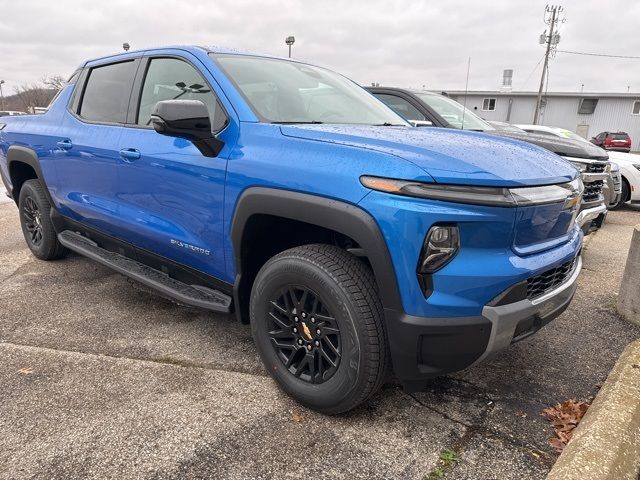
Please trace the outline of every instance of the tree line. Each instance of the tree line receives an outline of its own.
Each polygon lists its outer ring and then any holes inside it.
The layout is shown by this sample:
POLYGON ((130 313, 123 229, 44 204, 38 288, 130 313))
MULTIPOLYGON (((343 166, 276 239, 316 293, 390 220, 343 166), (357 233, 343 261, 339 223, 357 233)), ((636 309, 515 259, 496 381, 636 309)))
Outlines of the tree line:
POLYGON ((13 88, 14 94, 9 96, 4 97, 4 110, 8 110, 32 112, 35 107, 47 107, 55 95, 66 83, 66 79, 60 75, 44 76, 39 82, 24 83, 13 88))

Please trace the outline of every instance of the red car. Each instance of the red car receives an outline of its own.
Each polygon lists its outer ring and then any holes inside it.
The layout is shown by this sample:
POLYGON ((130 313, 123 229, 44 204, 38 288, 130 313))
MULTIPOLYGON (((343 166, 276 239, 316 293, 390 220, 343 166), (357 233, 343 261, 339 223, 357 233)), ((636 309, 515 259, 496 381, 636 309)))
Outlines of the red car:
POLYGON ((629 136, 626 132, 603 132, 591 139, 592 143, 606 150, 612 150, 626 152, 630 152, 631 146, 631 140, 629 136))

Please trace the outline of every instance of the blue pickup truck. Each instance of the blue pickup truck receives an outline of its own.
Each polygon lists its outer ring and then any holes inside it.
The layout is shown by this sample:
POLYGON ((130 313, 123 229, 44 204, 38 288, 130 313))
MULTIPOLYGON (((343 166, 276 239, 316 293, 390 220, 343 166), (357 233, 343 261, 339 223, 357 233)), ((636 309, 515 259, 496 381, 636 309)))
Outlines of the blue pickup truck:
POLYGON ((17 203, 25 241, 37 259, 61 259, 71 250, 106 265, 183 304, 234 314, 248 324, 266 369, 286 392, 308 407, 330 414, 348 411, 372 396, 391 371, 407 390, 423 389, 429 378, 471 366, 512 343, 531 335, 566 309, 575 293, 583 234, 575 222, 583 187, 576 169, 556 155, 533 145, 474 132, 412 127, 380 101, 348 79, 326 69, 295 61, 204 47, 173 47, 120 54, 83 63, 56 97, 45 114, 0 118, 0 173, 8 194, 17 203))

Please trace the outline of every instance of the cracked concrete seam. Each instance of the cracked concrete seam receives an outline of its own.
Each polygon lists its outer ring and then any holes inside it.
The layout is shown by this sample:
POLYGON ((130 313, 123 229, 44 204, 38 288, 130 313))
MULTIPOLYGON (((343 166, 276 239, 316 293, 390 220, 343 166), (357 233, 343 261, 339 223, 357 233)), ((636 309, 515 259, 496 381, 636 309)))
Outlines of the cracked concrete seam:
POLYGON ((78 355, 84 355, 97 358, 109 358, 117 361, 122 360, 163 365, 178 368, 191 368, 217 372, 235 373, 263 378, 268 376, 266 372, 262 375, 254 372, 237 369, 224 368, 215 368, 194 362, 184 361, 177 359, 148 358, 144 358, 128 356, 122 356, 76 350, 56 348, 42 345, 33 345, 13 342, 0 339, 0 347, 5 345, 14 347, 52 352, 73 354, 78 355))

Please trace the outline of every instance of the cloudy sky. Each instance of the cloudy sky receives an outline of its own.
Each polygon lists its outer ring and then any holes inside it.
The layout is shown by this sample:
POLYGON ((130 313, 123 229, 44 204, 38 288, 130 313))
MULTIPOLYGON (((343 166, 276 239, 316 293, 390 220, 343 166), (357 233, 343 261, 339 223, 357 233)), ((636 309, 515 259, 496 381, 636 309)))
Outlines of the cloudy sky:
MULTIPOLYGON (((338 71, 363 84, 378 82, 383 85, 457 89, 464 88, 467 60, 471 56, 470 90, 499 88, 503 68, 514 68, 514 90, 535 90, 539 81, 543 51, 537 40, 545 27, 543 22, 544 0, 459 0, 437 1, 419 0, 281 1, 215 0, 195 2, 172 0, 108 0, 104 2, 72 0, 0 0, 0 78, 6 81, 5 94, 12 93, 14 85, 35 81, 46 75, 69 75, 82 60, 119 51, 123 42, 129 42, 134 49, 173 44, 221 45, 282 56, 286 55, 285 35, 295 35, 294 56, 338 71)), ((566 22, 560 26, 561 40, 559 49, 620 55, 640 55, 640 2, 625 0, 564 0, 566 22)), ((550 65, 550 90, 579 91, 582 83, 585 91, 640 91, 640 59, 617 59, 580 56, 558 53, 550 65)))

